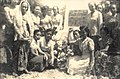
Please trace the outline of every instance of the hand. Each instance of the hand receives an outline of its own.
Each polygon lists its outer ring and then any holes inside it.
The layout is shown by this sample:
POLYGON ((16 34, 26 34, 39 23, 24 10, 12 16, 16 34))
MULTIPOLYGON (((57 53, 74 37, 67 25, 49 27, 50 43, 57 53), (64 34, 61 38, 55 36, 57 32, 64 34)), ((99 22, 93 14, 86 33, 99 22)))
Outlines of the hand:
POLYGON ((30 44, 32 42, 32 38, 29 38, 28 41, 30 44))
POLYGON ((48 58, 48 57, 45 53, 44 55, 44 59, 45 58, 47 62, 48 58))
POLYGON ((89 65, 88 69, 91 70, 93 69, 93 64, 92 63, 90 64, 89 65))
POLYGON ((21 35, 19 35, 19 39, 22 40, 23 38, 23 36, 21 35))
POLYGON ((103 52, 101 52, 101 54, 103 57, 107 57, 108 55, 103 52))

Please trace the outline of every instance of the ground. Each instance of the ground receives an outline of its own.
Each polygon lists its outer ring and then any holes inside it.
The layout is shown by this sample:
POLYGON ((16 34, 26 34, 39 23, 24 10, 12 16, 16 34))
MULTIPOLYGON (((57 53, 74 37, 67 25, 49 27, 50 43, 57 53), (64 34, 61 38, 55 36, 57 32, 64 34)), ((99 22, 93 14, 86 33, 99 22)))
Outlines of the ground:
MULTIPOLYGON (((5 78, 0 77, 0 79, 97 79, 94 75, 94 77, 92 76, 86 77, 88 76, 84 76, 84 78, 83 77, 83 76, 79 74, 81 73, 77 73, 75 72, 79 70, 79 64, 78 60, 74 59, 73 58, 75 57, 71 58, 71 59, 72 62, 70 62, 75 64, 70 68, 72 68, 76 70, 73 72, 77 74, 73 75, 69 75, 67 74, 63 71, 61 71, 57 69, 46 69, 45 71, 41 72, 34 72, 36 71, 32 72, 34 71, 29 72, 29 74, 23 74, 17 77, 13 76, 14 75, 3 74, 3 77, 5 78), (72 67, 75 65, 75 68, 72 67), (77 69, 78 70, 75 69, 76 67, 77 69)), ((103 78, 99 78, 102 79, 110 79, 105 77, 103 78)))
MULTIPOLYGON (((3 76, 6 77, 2 79, 96 79, 98 78, 92 76, 88 77, 86 77, 82 78, 84 77, 79 75, 81 74, 74 75, 73 77, 73 75, 69 75, 63 72, 61 72, 56 69, 50 69, 52 70, 47 70, 43 72, 31 72, 28 74, 22 74, 21 76, 15 77, 11 75, 7 75, 3 76)), ((106 77, 102 77, 104 78, 99 78, 102 79, 110 79, 106 77)), ((1 78, 0 77, 0 79, 1 79, 1 78)))
POLYGON ((79 74, 72 76, 74 75, 69 75, 56 69, 49 69, 51 70, 46 70, 43 72, 31 72, 28 74, 22 74, 21 76, 15 77, 11 75, 7 75, 3 76, 6 77, 3 79, 83 79, 82 76, 79 75, 79 74))

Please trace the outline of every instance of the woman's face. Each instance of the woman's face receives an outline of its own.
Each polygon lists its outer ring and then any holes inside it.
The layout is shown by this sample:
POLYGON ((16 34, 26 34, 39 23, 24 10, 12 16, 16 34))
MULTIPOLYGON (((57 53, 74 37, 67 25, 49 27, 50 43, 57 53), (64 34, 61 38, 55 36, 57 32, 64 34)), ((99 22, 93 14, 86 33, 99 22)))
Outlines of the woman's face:
POLYGON ((106 32, 102 29, 100 32, 101 37, 102 37, 106 36, 106 32))
POLYGON ((94 12, 95 10, 95 6, 93 4, 89 4, 89 8, 91 12, 94 12))
POLYGON ((35 6, 34 10, 34 14, 39 15, 41 14, 41 10, 40 6, 35 6))
POLYGON ((79 38, 79 32, 77 31, 74 32, 74 37, 75 39, 79 38))
POLYGON ((24 2, 21 4, 21 8, 22 14, 25 14, 27 12, 28 8, 28 3, 24 2))
POLYGON ((38 41, 39 40, 41 36, 41 32, 37 32, 35 35, 35 37, 38 41))
POLYGON ((52 35, 52 32, 50 31, 46 33, 46 37, 47 39, 51 39, 52 35))
POLYGON ((85 39, 87 37, 87 33, 84 31, 80 31, 80 37, 81 39, 85 39))
POLYGON ((116 13, 117 11, 116 5, 112 5, 111 7, 111 11, 112 13, 116 13))
POLYGON ((107 10, 110 6, 110 3, 111 2, 107 1, 105 3, 105 7, 107 10))
POLYGON ((54 14, 57 14, 58 12, 58 11, 57 7, 54 7, 53 10, 54 14))
POLYGON ((102 5, 98 5, 97 10, 101 12, 102 12, 103 8, 102 9, 102 5))

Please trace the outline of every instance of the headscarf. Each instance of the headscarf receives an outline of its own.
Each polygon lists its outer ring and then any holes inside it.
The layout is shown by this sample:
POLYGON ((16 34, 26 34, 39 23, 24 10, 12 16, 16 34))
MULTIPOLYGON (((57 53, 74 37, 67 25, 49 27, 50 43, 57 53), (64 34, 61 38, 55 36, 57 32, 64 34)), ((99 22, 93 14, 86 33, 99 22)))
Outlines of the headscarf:
POLYGON ((31 17, 30 5, 29 4, 27 1, 28 0, 25 0, 21 1, 21 2, 17 10, 16 11, 14 22, 15 29, 18 35, 22 33, 24 27, 22 26, 23 22, 22 24, 23 20, 22 14, 21 7, 23 3, 27 3, 28 7, 28 8, 25 14, 26 17, 25 18, 29 26, 30 34, 30 36, 33 36, 33 30, 32 29, 34 25, 31 17))

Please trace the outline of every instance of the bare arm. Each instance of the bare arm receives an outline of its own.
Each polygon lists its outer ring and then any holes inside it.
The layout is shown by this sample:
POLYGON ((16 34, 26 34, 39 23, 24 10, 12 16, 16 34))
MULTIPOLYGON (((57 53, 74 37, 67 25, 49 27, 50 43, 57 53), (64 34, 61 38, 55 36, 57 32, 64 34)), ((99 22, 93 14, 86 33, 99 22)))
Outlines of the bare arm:
POLYGON ((91 69, 94 65, 94 50, 91 50, 90 53, 90 62, 89 63, 91 69))
POLYGON ((94 65, 94 43, 92 39, 91 39, 88 44, 89 48, 90 58, 89 64, 91 70, 92 69, 94 65))
POLYGON ((4 8, 6 17, 8 21, 8 22, 12 24, 13 22, 10 17, 10 14, 9 9, 10 8, 6 7, 4 8))

